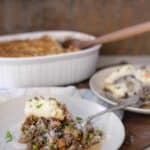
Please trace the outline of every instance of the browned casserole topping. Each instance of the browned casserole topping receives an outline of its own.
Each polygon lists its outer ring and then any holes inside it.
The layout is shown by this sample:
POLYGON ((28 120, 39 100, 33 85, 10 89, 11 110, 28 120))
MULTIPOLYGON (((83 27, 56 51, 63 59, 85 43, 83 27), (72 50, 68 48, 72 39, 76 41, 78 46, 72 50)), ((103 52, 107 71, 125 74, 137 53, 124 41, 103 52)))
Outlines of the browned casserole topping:
POLYGON ((23 57, 40 56, 53 54, 57 54, 70 52, 79 51, 79 49, 71 45, 67 45, 69 46, 66 48, 63 47, 60 42, 59 42, 48 36, 43 36, 43 37, 36 39, 18 40, 8 41, 4 42, 0 42, 0 57, 23 57))
POLYGON ((65 105, 57 102, 58 101, 53 100, 49 103, 53 104, 57 104, 62 111, 63 111, 64 117, 64 118, 59 119, 57 115, 57 120, 56 118, 56 114, 60 113, 60 111, 55 105, 55 109, 53 110, 51 104, 51 116, 54 116, 49 118, 46 113, 49 110, 46 110, 47 106, 43 100, 35 100, 35 98, 32 102, 32 100, 27 104, 28 108, 27 107, 26 111, 28 115, 25 120, 23 124, 21 129, 22 133, 20 140, 21 143, 23 143, 27 144, 27 150, 80 150, 91 147, 92 146, 99 143, 101 140, 102 136, 102 132, 98 129, 93 128, 93 127, 90 122, 87 126, 86 125, 84 132, 80 125, 80 124, 83 120, 79 117, 76 117, 76 119, 73 119, 72 115, 69 113, 65 105), (33 105, 36 105, 36 110, 35 109, 33 105), (38 114, 38 116, 34 115, 30 115, 33 114, 38 114), (39 116, 39 112, 40 112, 42 116, 39 116), (44 114, 43 110, 47 111, 44 114), (42 105, 37 105, 37 103, 39 103, 42 105), (43 115, 46 115, 47 117, 43 117, 43 115), (52 112, 55 111, 56 110, 57 108, 57 112, 52 112), (46 107, 44 108, 41 107, 46 107))

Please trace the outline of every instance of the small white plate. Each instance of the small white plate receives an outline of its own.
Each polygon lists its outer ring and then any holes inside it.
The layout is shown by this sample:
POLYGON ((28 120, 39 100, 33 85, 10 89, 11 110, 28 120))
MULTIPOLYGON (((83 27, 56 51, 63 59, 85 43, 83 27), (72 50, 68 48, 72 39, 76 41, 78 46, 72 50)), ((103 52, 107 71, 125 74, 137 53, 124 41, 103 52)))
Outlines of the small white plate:
MULTIPOLYGON (((7 143, 5 142, 5 138, 6 130, 10 130, 13 134, 15 136, 14 134, 18 133, 19 129, 17 129, 18 124, 20 124, 20 123, 23 118, 24 102, 25 102, 24 98, 20 98, 22 99, 18 99, 3 103, 0 106, 0 149, 5 150, 11 149, 12 150, 22 150, 24 149, 19 147, 21 146, 19 145, 14 142, 7 143)), ((113 113, 109 113, 104 115, 100 118, 98 119, 94 122, 94 125, 103 131, 104 135, 101 145, 99 149, 102 150, 117 150, 122 144, 124 140, 125 136, 125 130, 123 125, 119 118, 113 113)), ((65 103, 67 106, 70 112, 75 116, 80 116, 84 118, 99 111, 101 111, 105 109, 104 107, 92 102, 82 99, 75 99, 71 97, 65 98, 65 100, 62 96, 59 100, 63 103, 65 103)))
MULTIPOLYGON (((102 70, 94 74, 90 80, 90 82, 89 82, 91 90, 93 91, 96 96, 97 96, 102 100, 103 100, 108 103, 113 105, 117 105, 115 104, 117 103, 112 100, 106 97, 104 90, 103 92, 104 82, 105 78, 112 72, 119 68, 121 66, 116 66, 118 67, 112 67, 105 69, 102 70)), ((145 114, 150 114, 150 109, 137 108, 133 107, 128 107, 124 110, 126 110, 138 113, 145 114)))

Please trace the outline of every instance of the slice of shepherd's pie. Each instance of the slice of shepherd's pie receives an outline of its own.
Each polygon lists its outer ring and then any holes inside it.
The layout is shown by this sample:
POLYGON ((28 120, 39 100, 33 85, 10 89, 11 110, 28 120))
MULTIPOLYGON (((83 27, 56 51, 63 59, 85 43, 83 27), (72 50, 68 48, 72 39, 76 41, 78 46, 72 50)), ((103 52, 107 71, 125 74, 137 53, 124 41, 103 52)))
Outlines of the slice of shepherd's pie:
POLYGON ((141 87, 146 85, 150 86, 150 68, 148 67, 140 67, 132 65, 125 65, 120 67, 114 71, 109 75, 106 78, 104 82, 104 90, 107 96, 116 100, 121 100, 125 98, 127 98, 133 96, 138 93, 138 92, 141 88, 141 87))
POLYGON ((98 129, 94 129, 90 122, 86 127, 85 126, 86 130, 83 131, 83 130, 80 125, 80 124, 83 120, 79 117, 76 118, 76 120, 74 119, 64 104, 62 104, 55 99, 51 98, 36 97, 27 101, 25 105, 25 119, 21 127, 21 132, 20 143, 23 143, 27 145, 27 150, 79 150, 91 148, 95 148, 96 145, 100 143, 102 136, 102 132, 98 129))

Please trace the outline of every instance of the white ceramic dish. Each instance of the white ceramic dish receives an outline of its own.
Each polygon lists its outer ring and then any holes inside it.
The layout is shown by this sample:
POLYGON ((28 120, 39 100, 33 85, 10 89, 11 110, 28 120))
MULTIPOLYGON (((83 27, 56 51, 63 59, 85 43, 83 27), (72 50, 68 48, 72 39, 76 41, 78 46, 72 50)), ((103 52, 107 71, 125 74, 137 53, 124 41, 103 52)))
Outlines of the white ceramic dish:
MULTIPOLYGON (((16 145, 14 141, 9 143, 5 143, 5 135, 7 130, 10 130, 14 137, 18 134, 15 134, 20 130, 16 127, 21 123, 19 122, 23 119, 24 101, 25 98, 19 98, 14 100, 0 104, 0 121, 0 149, 3 150, 9 150, 7 149, 16 150, 21 150, 20 146, 16 145)), ((103 131, 104 135, 101 145, 101 146, 100 150, 116 150, 120 147, 124 140, 125 134, 124 126, 123 125, 119 118, 113 113, 108 113, 103 116, 97 120, 96 119, 95 126, 99 128, 103 131)), ((70 112, 75 116, 87 117, 87 116, 95 113, 101 110, 104 110, 104 107, 92 102, 82 99, 75 99, 71 97, 62 97, 62 96, 58 99, 62 102, 66 104, 70 112), (85 107, 82 106, 87 106, 85 107)))
MULTIPOLYGON (((103 90, 104 84, 103 80, 104 82, 105 77, 109 75, 109 74, 117 69, 118 69, 118 67, 121 67, 119 66, 117 67, 111 67, 106 69, 104 69, 94 74, 90 80, 90 87, 91 89, 95 94, 96 95, 101 99, 110 104, 115 105, 116 105, 116 101, 115 103, 114 101, 110 99, 105 96, 105 92, 103 90)), ((128 107, 127 109, 126 107, 126 110, 138 113, 145 114, 150 114, 150 109, 145 109, 132 107, 128 107)))
MULTIPOLYGON (((0 58, 0 88, 23 87, 39 86, 62 85, 69 84, 87 79, 89 77, 93 74, 96 68, 96 65, 98 57, 99 49, 102 45, 98 45, 87 49, 76 52, 65 53, 55 55, 51 55, 25 58, 21 57, 22 58, 0 58)), ((88 35, 83 33, 68 31, 47 31, 45 32, 35 32, 19 34, 14 35, 0 36, 0 41, 4 41, 20 39, 33 39, 38 38, 44 35, 52 36, 53 37, 61 41, 69 37, 77 38, 85 40, 88 39, 94 39, 94 36, 88 35)))

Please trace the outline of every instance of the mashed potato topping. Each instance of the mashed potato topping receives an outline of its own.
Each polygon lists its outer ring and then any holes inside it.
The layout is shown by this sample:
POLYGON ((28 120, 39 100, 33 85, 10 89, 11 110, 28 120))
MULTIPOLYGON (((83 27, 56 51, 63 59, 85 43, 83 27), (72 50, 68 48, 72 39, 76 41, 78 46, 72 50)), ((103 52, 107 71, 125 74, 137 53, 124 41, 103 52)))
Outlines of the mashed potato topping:
POLYGON ((46 99, 42 97, 36 97, 34 98, 33 98, 27 101, 25 105, 25 115, 28 116, 35 115, 33 116, 42 117, 48 118, 50 117, 55 118, 61 120, 65 119, 64 118, 64 113, 55 99, 46 99))
POLYGON ((105 78, 104 83, 104 89, 105 95, 109 98, 116 100, 121 100, 137 95, 140 97, 141 97, 140 91, 142 90, 143 92, 148 91, 144 99, 145 99, 149 100, 149 96, 150 82, 150 66, 141 66, 129 65, 126 65, 122 66, 117 68, 117 69, 113 71, 105 78))
POLYGON ((118 69, 110 74, 105 80, 105 83, 110 83, 110 84, 114 82, 118 79, 124 76, 127 76, 132 75, 136 72, 136 68, 132 65, 126 65, 124 66, 122 68, 122 66, 118 69))

